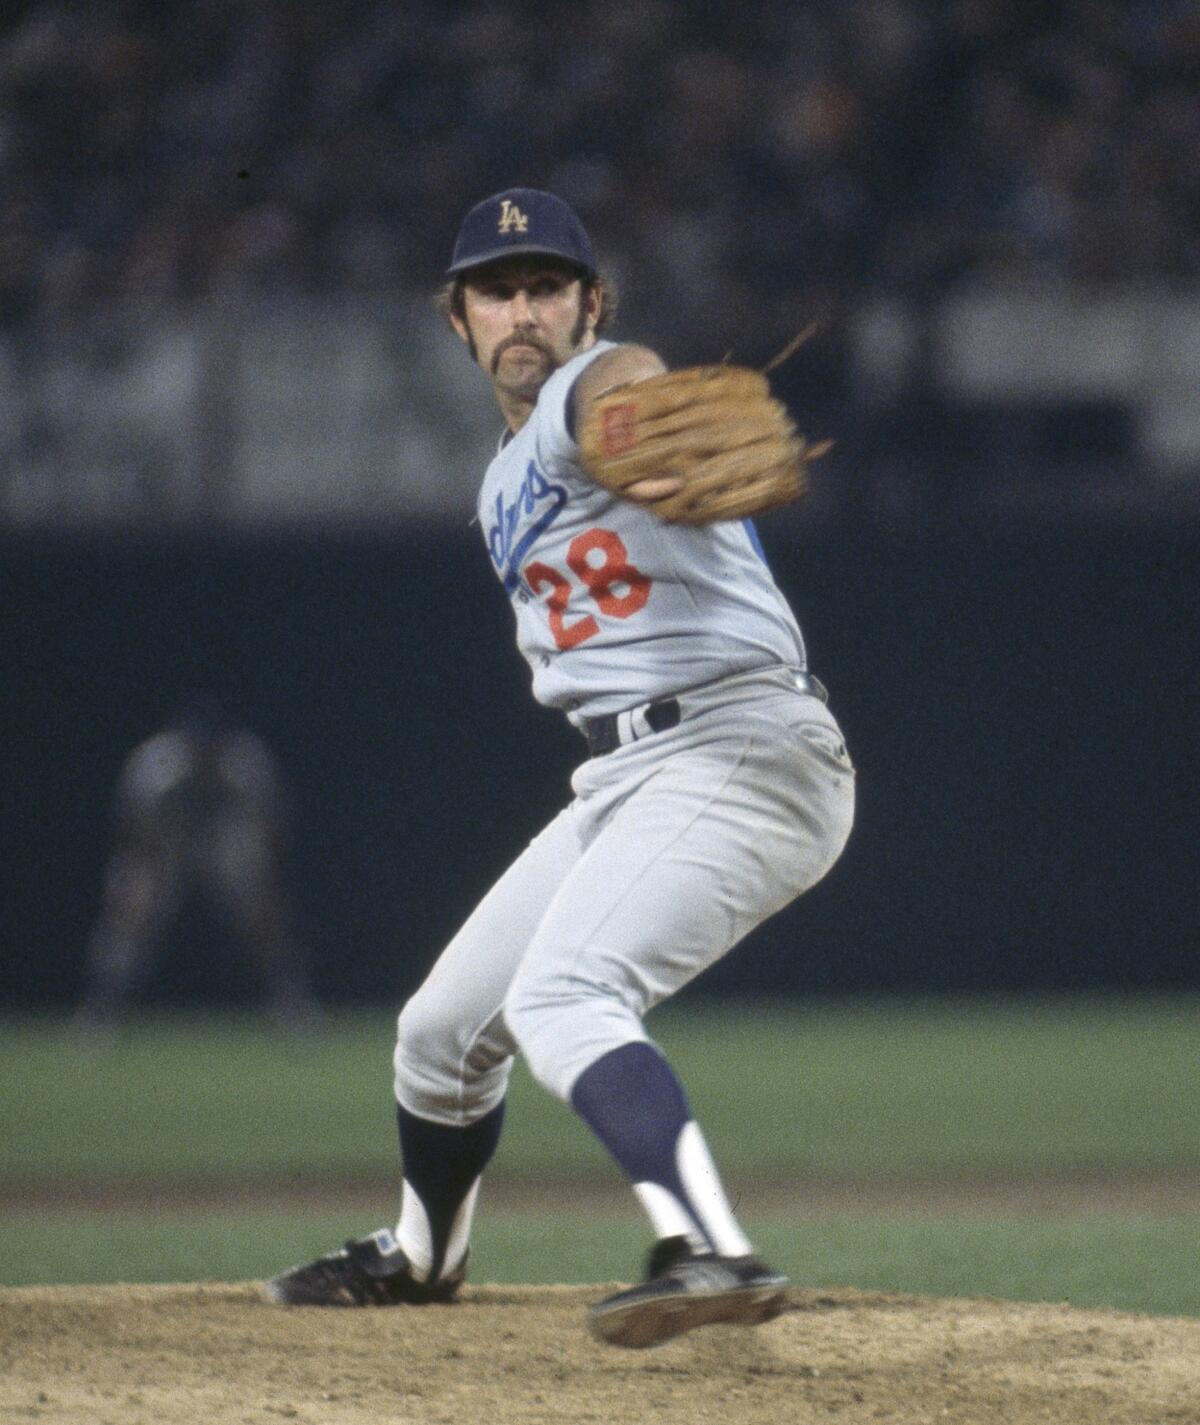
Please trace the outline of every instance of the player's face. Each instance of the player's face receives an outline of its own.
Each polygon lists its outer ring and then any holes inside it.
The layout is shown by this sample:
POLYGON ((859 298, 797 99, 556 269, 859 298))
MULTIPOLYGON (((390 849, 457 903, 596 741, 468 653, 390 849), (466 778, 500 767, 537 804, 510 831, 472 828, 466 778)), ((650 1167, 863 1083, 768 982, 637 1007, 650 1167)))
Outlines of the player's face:
POLYGON ((592 346, 600 296, 593 287, 585 295, 581 281, 572 269, 549 260, 523 259, 492 264, 474 271, 463 284, 464 316, 452 318, 459 335, 470 345, 473 355, 492 380, 499 394, 531 402, 553 371, 578 352, 592 346))

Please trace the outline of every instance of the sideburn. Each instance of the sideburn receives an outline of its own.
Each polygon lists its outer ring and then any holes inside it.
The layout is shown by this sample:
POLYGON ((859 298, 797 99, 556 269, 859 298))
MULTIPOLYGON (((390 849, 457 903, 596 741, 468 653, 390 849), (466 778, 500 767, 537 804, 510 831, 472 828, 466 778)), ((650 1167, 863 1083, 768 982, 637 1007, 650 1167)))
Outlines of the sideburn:
POLYGON ((587 291, 581 283, 580 292, 579 312, 576 323, 571 334, 572 347, 577 349, 587 330, 587 291))

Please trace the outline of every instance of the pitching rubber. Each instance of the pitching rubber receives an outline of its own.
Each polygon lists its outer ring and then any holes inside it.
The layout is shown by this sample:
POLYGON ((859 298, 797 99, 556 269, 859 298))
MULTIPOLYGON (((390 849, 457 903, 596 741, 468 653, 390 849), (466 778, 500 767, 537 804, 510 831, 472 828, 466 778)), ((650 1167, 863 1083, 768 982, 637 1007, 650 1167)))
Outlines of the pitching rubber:
POLYGON ((665 1295, 627 1302, 601 1303, 589 1310, 588 1324, 592 1335, 609 1344, 632 1349, 649 1348, 704 1325, 717 1324, 757 1325, 776 1318, 787 1308, 787 1287, 782 1284, 765 1284, 720 1291, 665 1295))

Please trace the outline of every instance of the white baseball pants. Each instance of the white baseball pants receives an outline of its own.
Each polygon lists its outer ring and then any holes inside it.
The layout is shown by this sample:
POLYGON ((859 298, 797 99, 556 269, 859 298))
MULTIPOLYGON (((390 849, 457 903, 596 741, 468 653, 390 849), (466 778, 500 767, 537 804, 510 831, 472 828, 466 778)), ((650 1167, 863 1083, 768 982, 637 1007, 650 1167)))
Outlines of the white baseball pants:
POLYGON ((472 1123, 496 1106, 504 1094, 514 1053, 523 1052, 536 1080, 565 1102, 578 1075, 604 1053, 647 1037, 642 1016, 710 966, 756 926, 819 881, 837 860, 851 831, 855 776, 836 721, 818 697, 798 691, 787 669, 735 677, 688 695, 680 724, 584 762, 571 779, 575 798, 528 846, 477 907, 400 1014, 395 1059, 395 1097, 413 1114, 451 1126, 472 1123))

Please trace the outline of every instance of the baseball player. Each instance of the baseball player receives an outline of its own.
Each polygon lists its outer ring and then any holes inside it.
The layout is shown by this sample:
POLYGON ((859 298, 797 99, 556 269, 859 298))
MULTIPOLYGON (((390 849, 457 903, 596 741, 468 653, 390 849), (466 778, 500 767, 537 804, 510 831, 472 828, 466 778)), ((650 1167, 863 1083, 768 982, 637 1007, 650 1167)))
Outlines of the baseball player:
POLYGON ((214 700, 206 696, 189 705, 165 728, 134 749, 122 769, 117 789, 115 843, 105 876, 102 907, 87 952, 88 987, 79 1018, 84 1029, 112 1029, 149 967, 152 954, 187 893, 199 889, 227 919, 256 961, 277 1019, 288 1028, 302 1028, 317 1016, 304 957, 292 931, 281 866, 284 813, 282 788, 272 757, 260 738, 230 722, 214 700))
POLYGON ((561 710, 585 739, 588 755, 572 777, 573 800, 520 854, 451 941, 400 1015, 394 1063, 403 1177, 399 1222, 269 1281, 271 1298, 292 1305, 359 1306, 452 1301, 463 1279, 481 1174, 498 1144, 512 1056, 522 1052, 538 1082, 573 1108, 625 1172, 655 1234, 644 1282, 592 1306, 589 1326, 602 1341, 644 1348, 709 1322, 765 1322, 785 1308, 787 1280, 759 1259, 731 1209, 681 1084, 642 1023, 648 1010, 689 983, 761 922, 820 880, 840 855, 853 823, 854 772, 822 686, 807 670, 803 637, 744 515, 796 496, 810 452, 758 374, 724 366, 669 372, 651 349, 605 339, 612 298, 582 224, 568 205, 544 191, 516 188, 486 199, 465 216, 440 300, 454 329, 491 384, 505 425, 477 501, 486 549, 515 617, 517 642, 531 669, 535 699, 561 710))

